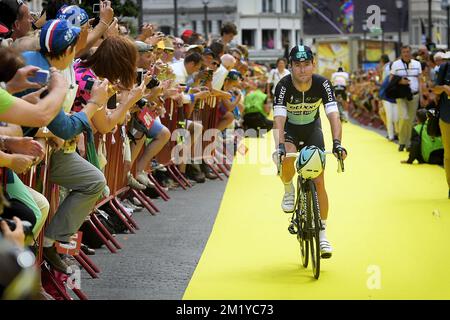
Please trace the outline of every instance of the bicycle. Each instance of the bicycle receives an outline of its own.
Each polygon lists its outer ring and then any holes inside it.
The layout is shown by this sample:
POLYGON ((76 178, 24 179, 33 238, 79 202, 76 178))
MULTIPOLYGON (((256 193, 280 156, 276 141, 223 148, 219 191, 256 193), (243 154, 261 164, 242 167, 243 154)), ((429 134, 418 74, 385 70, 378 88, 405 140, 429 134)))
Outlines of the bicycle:
MULTIPOLYGON (((296 235, 299 242, 303 268, 307 268, 309 263, 309 256, 311 256, 312 271, 315 279, 318 279, 320 275, 320 259, 321 259, 319 234, 323 227, 321 222, 320 211, 315 183, 313 179, 321 175, 325 166, 325 161, 323 161, 323 166, 319 169, 312 173, 308 172, 309 177, 305 177, 301 169, 297 170, 298 175, 297 182, 297 196, 294 210, 288 230, 291 234, 296 235)), ((338 156, 338 173, 345 172, 344 163, 341 155, 338 156)), ((298 159, 301 153, 289 153, 284 157, 298 159)), ((281 175, 281 159, 278 159, 278 175, 281 175)), ((323 152, 323 156, 333 154, 332 152, 323 152)), ((309 147, 319 150, 316 146, 309 147)))

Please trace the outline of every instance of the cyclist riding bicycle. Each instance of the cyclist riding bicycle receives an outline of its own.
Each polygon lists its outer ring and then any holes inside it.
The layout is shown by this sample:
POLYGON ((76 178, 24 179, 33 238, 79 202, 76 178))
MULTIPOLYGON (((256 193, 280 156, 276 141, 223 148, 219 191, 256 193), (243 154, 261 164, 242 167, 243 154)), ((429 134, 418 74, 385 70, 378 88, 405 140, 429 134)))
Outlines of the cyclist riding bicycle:
POLYGON ((347 110, 347 104, 348 100, 347 93, 347 88, 349 81, 349 74, 341 67, 339 67, 337 72, 333 73, 332 76, 331 81, 333 85, 336 98, 338 99, 339 105, 338 103, 339 112, 341 117, 341 121, 347 122, 348 118, 344 111, 347 110))
MULTIPOLYGON (((347 155, 346 150, 341 146, 342 128, 336 100, 330 81, 319 75, 314 74, 316 65, 312 51, 309 47, 300 45, 293 48, 290 53, 291 74, 282 79, 276 87, 274 99, 274 130, 275 140, 278 147, 278 155, 282 162, 282 173, 281 178, 285 188, 285 192, 282 202, 282 208, 285 213, 292 213, 295 209, 295 189, 292 181, 295 174, 295 158, 285 158, 287 153, 293 153, 298 152, 304 147, 313 145, 325 151, 325 146, 320 117, 320 108, 323 104, 331 126, 333 141, 333 153, 345 159, 347 155)), ((330 258, 332 254, 332 247, 327 239, 325 229, 328 216, 328 198, 324 182, 324 173, 313 181, 316 185, 323 228, 320 234, 320 241, 321 257, 325 259, 330 258)))

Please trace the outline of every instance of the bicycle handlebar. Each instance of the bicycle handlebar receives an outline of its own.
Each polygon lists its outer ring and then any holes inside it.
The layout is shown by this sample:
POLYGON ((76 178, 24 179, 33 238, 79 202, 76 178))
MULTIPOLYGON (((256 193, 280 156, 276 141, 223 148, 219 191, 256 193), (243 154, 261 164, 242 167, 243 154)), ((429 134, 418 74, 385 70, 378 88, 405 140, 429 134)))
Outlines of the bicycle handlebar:
MULTIPOLYGON (((337 158, 338 162, 338 173, 342 173, 345 172, 344 161, 342 157, 342 154, 339 154, 337 158)), ((278 155, 277 171, 279 176, 281 173, 281 168, 282 166, 281 159, 278 155)), ((299 154, 300 153, 288 153, 283 157, 288 158, 298 158, 299 154)), ((331 151, 325 151, 324 154, 327 155, 333 155, 335 154, 331 151)))

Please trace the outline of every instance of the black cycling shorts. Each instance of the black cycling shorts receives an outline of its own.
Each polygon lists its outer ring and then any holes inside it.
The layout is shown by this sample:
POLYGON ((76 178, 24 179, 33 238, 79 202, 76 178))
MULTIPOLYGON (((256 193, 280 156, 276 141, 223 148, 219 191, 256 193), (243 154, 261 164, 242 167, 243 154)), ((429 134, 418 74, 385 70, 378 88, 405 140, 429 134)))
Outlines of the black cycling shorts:
POLYGON ((340 96, 341 97, 343 101, 347 101, 347 98, 346 87, 342 86, 335 86, 334 88, 335 96, 338 97, 340 96))
POLYGON ((320 118, 314 122, 310 124, 306 125, 293 125, 286 121, 285 130, 285 142, 290 143, 295 145, 298 152, 306 146, 316 146, 325 152, 325 147, 324 138, 322 130, 321 122, 320 118))

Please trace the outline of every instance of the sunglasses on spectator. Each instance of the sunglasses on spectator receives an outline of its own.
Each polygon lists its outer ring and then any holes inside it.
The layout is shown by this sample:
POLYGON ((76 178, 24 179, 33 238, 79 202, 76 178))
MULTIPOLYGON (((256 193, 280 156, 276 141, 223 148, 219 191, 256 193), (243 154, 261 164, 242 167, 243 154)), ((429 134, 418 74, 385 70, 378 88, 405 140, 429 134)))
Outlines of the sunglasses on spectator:
POLYGON ((220 63, 213 61, 212 64, 213 66, 218 67, 220 66, 220 63))

